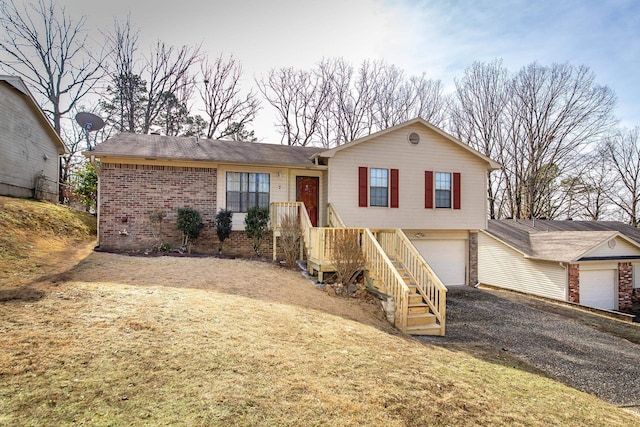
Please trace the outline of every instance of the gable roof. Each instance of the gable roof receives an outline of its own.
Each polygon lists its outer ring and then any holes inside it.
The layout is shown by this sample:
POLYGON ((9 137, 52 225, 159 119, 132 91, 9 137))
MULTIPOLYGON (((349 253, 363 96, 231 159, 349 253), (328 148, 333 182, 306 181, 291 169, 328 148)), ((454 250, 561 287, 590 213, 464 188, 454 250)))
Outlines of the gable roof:
POLYGON ((497 162, 479 152, 468 145, 460 141, 441 129, 431 124, 425 120, 419 117, 377 132, 322 152, 317 154, 316 157, 330 158, 340 151, 358 145, 408 126, 416 124, 420 124, 434 132, 444 137, 445 139, 467 151, 477 157, 488 163, 490 171, 491 170, 501 169, 501 165, 497 162))
POLYGON ((0 75, 0 82, 4 82, 22 94, 31 108, 34 110, 36 116, 43 126, 55 144, 58 148, 58 154, 67 154, 68 150, 64 142, 58 134, 57 134, 50 121, 27 87, 23 80, 18 76, 0 75))
POLYGON ((488 229, 483 231, 521 253, 527 258, 553 261, 570 262, 579 260, 595 248, 613 238, 621 238, 640 250, 640 230, 623 223, 614 221, 563 221, 541 220, 488 220, 488 229))
POLYGON ((325 149, 316 147, 304 147, 259 143, 217 140, 192 137, 183 137, 126 133, 121 133, 97 145, 92 151, 84 152, 85 156, 93 156, 104 159, 110 157, 155 160, 209 161, 223 163, 250 164, 285 166, 314 167, 311 156, 325 149))

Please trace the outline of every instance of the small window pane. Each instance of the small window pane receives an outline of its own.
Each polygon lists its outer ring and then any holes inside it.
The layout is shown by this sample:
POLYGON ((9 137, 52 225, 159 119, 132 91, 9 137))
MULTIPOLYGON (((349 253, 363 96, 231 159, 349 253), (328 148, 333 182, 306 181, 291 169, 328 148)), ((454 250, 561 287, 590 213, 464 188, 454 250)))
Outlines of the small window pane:
POLYGON ((451 208, 451 174, 449 173, 436 172, 435 177, 435 200, 436 208, 451 208))
POLYGON ((388 170, 386 169, 370 168, 370 206, 388 207, 388 170))

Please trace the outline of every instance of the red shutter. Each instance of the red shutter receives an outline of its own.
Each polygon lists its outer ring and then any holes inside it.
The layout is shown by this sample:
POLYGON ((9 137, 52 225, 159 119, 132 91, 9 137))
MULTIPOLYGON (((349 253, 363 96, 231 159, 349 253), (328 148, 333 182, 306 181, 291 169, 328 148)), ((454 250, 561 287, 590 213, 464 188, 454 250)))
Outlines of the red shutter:
POLYGON ((453 208, 456 209, 460 209, 461 207, 461 174, 459 173, 453 173, 453 208))
POLYGON ((399 208, 399 169, 390 169, 391 173, 390 188, 391 189, 390 206, 392 208, 399 208))
POLYGON ((425 171, 425 208, 429 209, 433 208, 433 171, 425 171))
POLYGON ((368 207, 368 167, 359 167, 358 192, 359 193, 358 198, 358 207, 368 207))

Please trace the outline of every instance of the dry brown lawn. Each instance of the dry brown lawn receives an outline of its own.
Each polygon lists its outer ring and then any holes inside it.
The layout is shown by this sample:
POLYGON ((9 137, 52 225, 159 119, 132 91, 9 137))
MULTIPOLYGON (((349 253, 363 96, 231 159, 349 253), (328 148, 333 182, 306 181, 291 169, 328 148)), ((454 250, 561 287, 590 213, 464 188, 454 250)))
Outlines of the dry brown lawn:
POLYGON ((30 291, 23 295, 13 287, 2 286, 16 297, 0 303, 0 425, 376 425, 630 425, 638 419, 602 401, 511 364, 477 358, 472 354, 422 344, 395 332, 384 320, 378 306, 366 301, 331 298, 297 272, 262 262, 208 258, 136 257, 93 252, 71 270, 27 286, 30 291))
POLYGON ((0 426, 54 426, 61 425, 116 426, 180 425, 191 426, 294 426, 543 425, 635 425, 638 419, 613 406, 540 375, 515 361, 487 354, 485 349, 442 349, 399 334, 387 324, 377 304, 367 301, 331 297, 297 272, 264 262, 210 258, 139 257, 91 252, 92 242, 68 229, 52 230, 28 219, 36 209, 45 209, 44 215, 67 215, 52 207, 32 205, 20 207, 0 198, 0 299, 0 426), (15 233, 5 233, 8 223, 15 233), (6 204, 14 205, 11 216, 6 204))

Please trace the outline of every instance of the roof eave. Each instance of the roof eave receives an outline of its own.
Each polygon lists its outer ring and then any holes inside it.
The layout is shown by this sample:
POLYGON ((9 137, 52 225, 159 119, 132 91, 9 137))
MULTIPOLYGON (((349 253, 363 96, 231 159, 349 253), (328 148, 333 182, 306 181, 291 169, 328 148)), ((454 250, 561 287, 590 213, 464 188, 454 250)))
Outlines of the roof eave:
POLYGON ((84 151, 80 154, 88 158, 103 159, 116 159, 139 160, 152 161, 175 162, 186 162, 209 163, 229 165, 254 165, 266 167, 292 168, 303 169, 327 170, 327 166, 321 165, 317 165, 313 163, 303 164, 267 163, 262 163, 235 161, 208 159, 180 158, 174 157, 143 156, 123 154, 103 153, 97 153, 94 151, 84 151))
POLYGON ((525 258, 529 258, 531 256, 526 253, 520 249, 508 243, 488 230, 484 229, 479 231, 499 242, 515 251, 519 253, 525 258))

